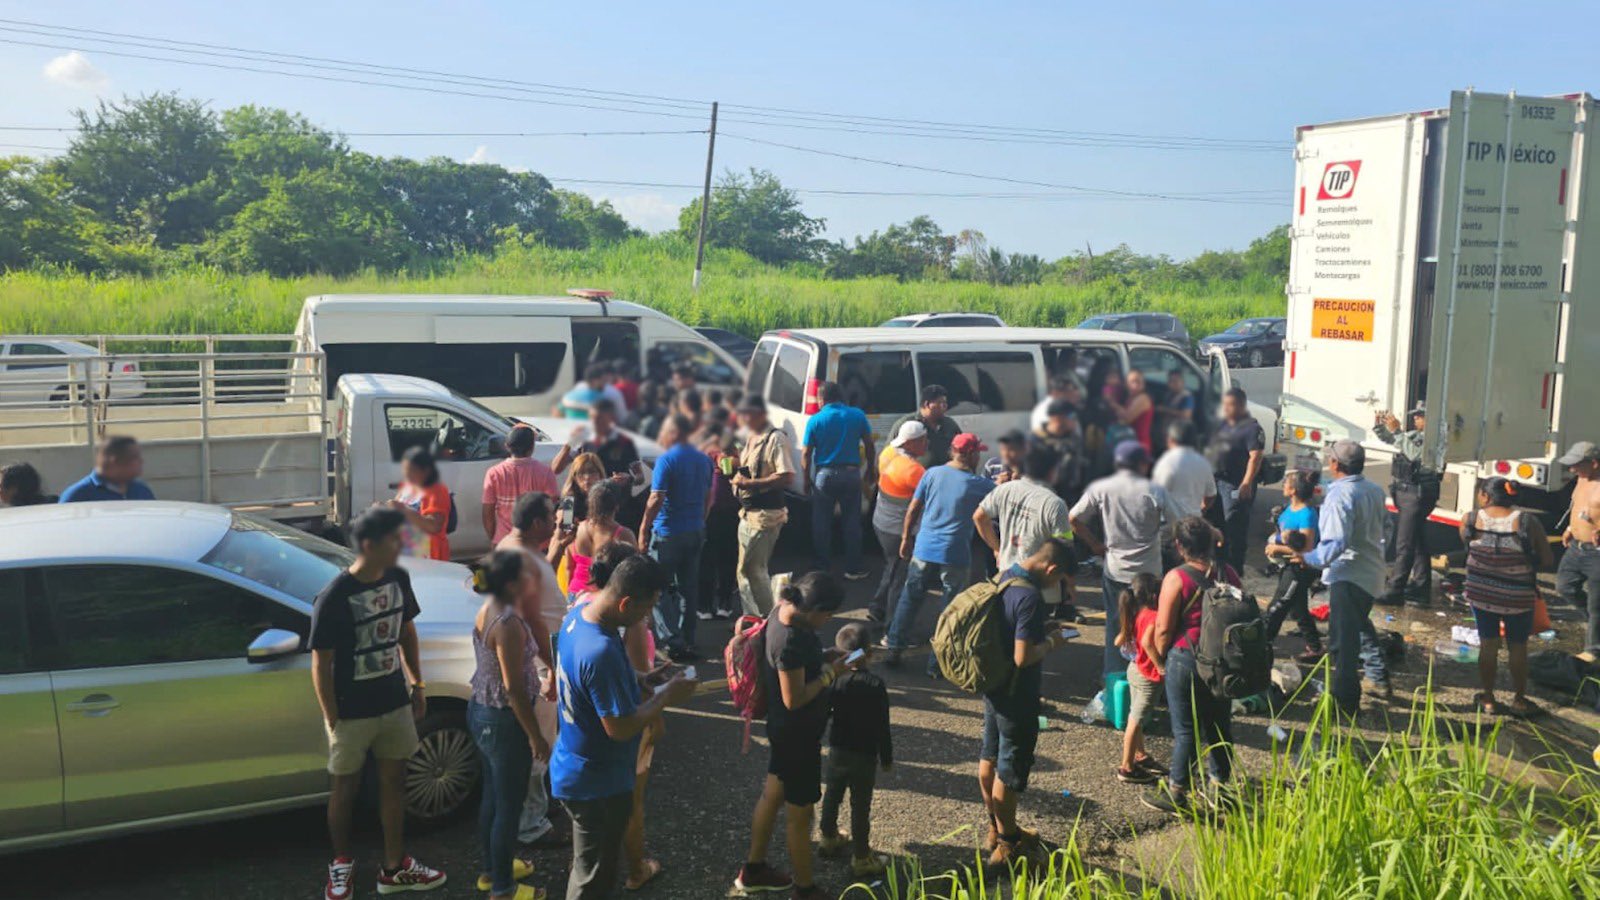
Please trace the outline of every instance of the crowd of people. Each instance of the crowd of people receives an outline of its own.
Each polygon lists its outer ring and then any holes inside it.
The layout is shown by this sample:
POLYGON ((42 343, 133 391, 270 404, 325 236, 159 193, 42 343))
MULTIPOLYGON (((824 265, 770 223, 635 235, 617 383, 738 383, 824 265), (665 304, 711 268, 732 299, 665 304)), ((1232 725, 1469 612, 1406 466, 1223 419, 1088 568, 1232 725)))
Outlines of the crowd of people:
MULTIPOLYGON (((828 382, 797 444, 770 420, 762 397, 700 391, 687 371, 659 390, 596 365, 559 406, 575 427, 549 466, 534 457, 536 432, 519 425, 483 484, 482 528, 494 549, 474 566, 474 588, 485 597, 471 632, 477 662, 467 723, 484 760, 478 886, 496 900, 538 900, 518 845, 571 844, 567 900, 586 900, 644 887, 664 870, 646 851, 644 795, 666 708, 686 702, 697 689, 698 621, 741 614, 760 621, 758 658, 770 757, 736 888, 822 898, 813 863, 813 808, 821 802, 819 855, 848 857, 855 878, 880 876, 890 860, 871 846, 871 804, 878 774, 894 764, 889 688, 870 663, 895 667, 929 636, 917 634, 929 603, 936 614, 975 583, 991 581, 1003 655, 1013 671, 1003 687, 986 692, 976 781, 989 819, 984 848, 994 866, 1044 856, 1044 843, 1016 819, 1038 742, 1044 658, 1077 634, 1077 583, 1096 567, 1106 617, 1101 668, 1108 684, 1125 678, 1130 701, 1117 780, 1150 786, 1145 804, 1180 815, 1200 802, 1228 802, 1233 706, 1203 678, 1199 656, 1208 590, 1241 583, 1266 440, 1239 389, 1225 395, 1213 439, 1202 449, 1194 400, 1175 371, 1158 405, 1141 374, 1095 364, 1086 385, 1070 372, 1053 379, 1027 430, 1002 435, 994 451, 950 414, 948 392, 930 384, 879 451, 866 416, 828 382), (775 585, 771 559, 788 519, 787 495, 802 487, 811 498, 810 571, 775 585), (866 579, 864 510, 885 564, 862 621, 844 625, 828 647, 822 631, 845 602, 847 582, 866 579), (1164 697, 1174 736, 1167 766, 1150 755, 1143 732, 1164 697), (664 453, 647 466, 621 423, 652 430, 664 453), (782 813, 790 873, 766 861, 782 813), (567 812, 567 833, 555 827, 553 799, 567 812)), ((449 559, 455 506, 427 447, 405 451, 397 496, 358 515, 347 530, 357 557, 317 597, 310 632, 314 691, 328 728, 330 776, 328 900, 345 900, 354 891, 350 823, 363 764, 374 757, 384 839, 378 891, 430 890, 446 877, 404 853, 403 777, 426 701, 413 619, 419 611, 401 555, 449 559)), ((1390 675, 1370 614, 1376 602, 1428 602, 1428 567, 1418 525, 1437 496, 1437 480, 1421 461, 1423 410, 1412 410, 1409 428, 1381 413, 1374 436, 1398 448, 1389 491, 1366 478, 1366 449, 1351 439, 1329 445, 1324 472, 1289 471, 1264 550, 1278 581, 1261 617, 1270 640, 1293 618, 1309 664, 1331 656, 1330 696, 1353 717, 1365 691, 1388 697, 1390 675), (1399 507, 1394 565, 1385 571, 1386 493, 1399 507), (1329 594, 1326 646, 1308 606, 1320 584, 1329 594)), ((1481 637, 1479 706, 1487 713, 1536 713, 1525 692, 1538 571, 1553 565, 1538 518, 1519 509, 1516 482, 1488 477, 1460 531, 1467 553, 1465 592, 1481 637), (1506 644, 1514 692, 1507 707, 1496 701, 1497 653, 1506 644)), ((1580 441, 1558 460, 1576 477, 1558 579, 1561 593, 1590 613, 1584 659, 1600 652, 1600 447, 1580 441)), ((58 500, 151 499, 136 440, 112 436, 99 445, 94 469, 58 500)), ((0 468, 0 501, 11 507, 53 501, 30 465, 0 468)), ((942 677, 933 653, 925 671, 942 677)))

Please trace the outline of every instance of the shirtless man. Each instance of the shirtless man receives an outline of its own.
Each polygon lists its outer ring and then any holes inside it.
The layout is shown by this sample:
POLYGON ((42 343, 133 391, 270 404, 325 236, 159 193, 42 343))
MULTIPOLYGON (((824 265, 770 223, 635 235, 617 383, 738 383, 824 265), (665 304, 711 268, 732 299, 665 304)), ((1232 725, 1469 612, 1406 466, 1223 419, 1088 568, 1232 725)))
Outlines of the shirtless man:
POLYGON ((1573 443, 1557 462, 1565 466, 1576 481, 1566 528, 1561 537, 1566 550, 1557 571, 1557 592, 1569 602, 1587 611, 1588 621, 1585 649, 1578 656, 1591 664, 1600 659, 1600 545, 1596 544, 1600 536, 1600 446, 1587 441, 1573 443))
MULTIPOLYGON (((537 671, 544 701, 534 705, 535 717, 546 740, 554 742, 557 730, 556 689, 552 636, 558 633, 567 606, 550 559, 559 559, 573 540, 573 533, 557 528, 556 502, 549 494, 531 490, 518 498, 512 510, 512 531, 498 543, 495 549, 523 550, 535 565, 538 585, 537 596, 525 596, 519 600, 519 612, 532 630, 538 650, 537 671)), ((549 798, 544 777, 548 762, 535 759, 519 826, 518 838, 521 843, 560 841, 548 816, 549 798)))

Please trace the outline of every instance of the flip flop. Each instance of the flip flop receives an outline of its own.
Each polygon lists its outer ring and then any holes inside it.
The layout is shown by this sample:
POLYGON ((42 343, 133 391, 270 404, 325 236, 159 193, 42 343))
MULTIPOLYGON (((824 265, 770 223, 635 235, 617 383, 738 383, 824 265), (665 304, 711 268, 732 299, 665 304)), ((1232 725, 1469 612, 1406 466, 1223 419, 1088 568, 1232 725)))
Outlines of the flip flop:
POLYGON ((1500 717, 1507 715, 1507 708, 1484 693, 1477 693, 1474 698, 1474 704, 1478 711, 1486 715, 1500 717))
POLYGON ((1520 718, 1528 719, 1540 717, 1545 713, 1544 709, 1526 698, 1514 698, 1509 707, 1511 714, 1520 718))
POLYGON ((627 879, 624 884, 625 890, 632 892, 639 891, 661 874, 664 869, 660 862, 652 858, 647 858, 644 862, 644 866, 647 871, 646 875, 641 881, 636 881, 631 878, 627 879))

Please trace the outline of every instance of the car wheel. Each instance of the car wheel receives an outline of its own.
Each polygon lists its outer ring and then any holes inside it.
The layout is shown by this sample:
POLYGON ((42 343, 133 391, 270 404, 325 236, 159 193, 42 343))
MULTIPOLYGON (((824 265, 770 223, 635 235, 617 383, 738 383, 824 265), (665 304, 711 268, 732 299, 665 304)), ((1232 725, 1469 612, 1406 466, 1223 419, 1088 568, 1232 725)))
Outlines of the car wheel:
POLYGON ((1265 359, 1263 351, 1259 347, 1249 351, 1247 358, 1247 366, 1253 368, 1258 368, 1264 365, 1265 359))
POLYGON ((482 777, 479 754, 467 727, 465 709, 446 708, 431 711, 418 725, 419 747, 407 763, 404 786, 408 819, 425 828, 447 822, 471 807, 482 777))
POLYGON ((49 396, 48 400, 52 403, 63 403, 68 401, 70 397, 70 391, 69 387, 65 385, 60 385, 49 396))

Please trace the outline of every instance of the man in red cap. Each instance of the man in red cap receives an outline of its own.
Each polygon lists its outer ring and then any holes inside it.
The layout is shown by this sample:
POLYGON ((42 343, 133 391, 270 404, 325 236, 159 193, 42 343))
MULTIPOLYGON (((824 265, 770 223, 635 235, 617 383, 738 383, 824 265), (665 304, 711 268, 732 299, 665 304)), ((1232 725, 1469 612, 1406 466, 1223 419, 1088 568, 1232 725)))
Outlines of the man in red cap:
MULTIPOLYGON (((903 524, 900 557, 910 561, 903 592, 884 643, 891 653, 889 664, 895 665, 906 648, 921 604, 932 581, 937 581, 943 591, 939 611, 970 584, 971 549, 975 533, 974 512, 995 485, 978 471, 982 452, 988 449, 974 434, 960 432, 952 441, 950 463, 929 468, 915 489, 903 524)), ((938 677, 937 663, 931 653, 928 658, 928 675, 938 677)))

